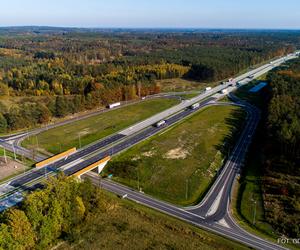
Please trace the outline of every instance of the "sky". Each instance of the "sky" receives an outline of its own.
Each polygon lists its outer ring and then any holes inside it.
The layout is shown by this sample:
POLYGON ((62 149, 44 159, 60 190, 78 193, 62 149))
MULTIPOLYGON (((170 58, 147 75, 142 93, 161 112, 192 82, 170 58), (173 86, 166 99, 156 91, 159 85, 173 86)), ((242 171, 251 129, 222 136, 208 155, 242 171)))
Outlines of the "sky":
POLYGON ((204 0, 92 0, 0 0, 0 26, 25 26, 29 25, 48 26, 70 27, 125 28, 237 28, 290 29, 300 29, 300 0, 204 0))

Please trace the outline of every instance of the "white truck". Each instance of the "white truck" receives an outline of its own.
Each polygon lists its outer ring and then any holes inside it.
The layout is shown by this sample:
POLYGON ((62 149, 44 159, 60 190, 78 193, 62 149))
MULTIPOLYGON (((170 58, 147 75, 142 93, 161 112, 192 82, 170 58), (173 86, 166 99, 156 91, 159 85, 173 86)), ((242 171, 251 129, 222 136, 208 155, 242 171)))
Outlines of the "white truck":
POLYGON ((207 87, 206 86, 205 91, 209 91, 213 88, 210 87, 207 87))
POLYGON ((190 109, 194 110, 200 107, 200 104, 198 103, 196 103, 192 105, 191 104, 190 109))
POLYGON ((166 124, 166 121, 164 120, 162 120, 158 122, 155 124, 155 127, 160 127, 166 124))
POLYGON ((120 106, 122 104, 119 102, 116 103, 110 104, 108 106, 109 110, 110 109, 120 106))

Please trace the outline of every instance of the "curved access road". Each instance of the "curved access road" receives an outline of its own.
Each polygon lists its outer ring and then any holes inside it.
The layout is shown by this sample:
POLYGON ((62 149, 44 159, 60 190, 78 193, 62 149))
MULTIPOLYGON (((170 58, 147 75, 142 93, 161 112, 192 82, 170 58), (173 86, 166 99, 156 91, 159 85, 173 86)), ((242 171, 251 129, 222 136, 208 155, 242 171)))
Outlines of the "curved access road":
POLYGON ((195 206, 185 208, 179 207, 163 201, 154 198, 150 196, 109 180, 100 180, 99 176, 91 172, 85 175, 85 178, 90 178, 95 185, 101 185, 104 189, 122 196, 126 194, 128 199, 152 208, 180 219, 202 228, 232 239, 241 243, 257 249, 270 250, 281 250, 286 248, 258 237, 244 230, 235 222, 230 213, 231 195, 231 191, 235 180, 240 172, 245 156, 253 135, 260 119, 260 111, 255 107, 247 103, 238 101, 233 95, 236 105, 242 106, 247 112, 246 123, 242 132, 234 149, 224 165, 221 172, 201 203, 195 206))

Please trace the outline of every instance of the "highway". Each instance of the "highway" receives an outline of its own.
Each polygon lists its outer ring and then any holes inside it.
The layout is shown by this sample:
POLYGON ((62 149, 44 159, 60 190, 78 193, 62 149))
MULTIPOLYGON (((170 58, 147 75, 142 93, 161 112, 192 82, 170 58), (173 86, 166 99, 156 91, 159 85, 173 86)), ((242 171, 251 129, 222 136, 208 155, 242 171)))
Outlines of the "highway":
MULTIPOLYGON (((210 105, 229 105, 222 103, 217 103, 218 99, 227 94, 217 94, 221 90, 226 88, 230 92, 237 88, 229 83, 218 86, 207 92, 201 94, 194 98, 185 101, 144 121, 130 127, 120 132, 103 139, 80 150, 68 157, 48 165, 41 169, 35 169, 24 174, 15 177, 9 180, 0 186, 0 199, 6 199, 8 195, 12 196, 16 193, 40 184, 46 175, 55 175, 58 170, 63 172, 67 175, 71 175, 108 155, 112 156, 123 151, 171 126, 196 112, 200 109, 210 105), (151 126, 162 119, 166 121, 166 125, 159 127, 151 126), (189 108, 192 104, 200 101, 200 107, 194 110, 189 108)), ((158 201, 152 198, 131 190, 133 196, 128 195, 132 199, 137 196, 142 199, 136 201, 147 205, 145 199, 149 201, 149 207, 154 201, 158 203, 157 209, 163 212, 165 204, 172 207, 173 213, 168 212, 171 208, 167 206, 167 213, 202 227, 207 226, 210 230, 215 231, 259 249, 281 249, 276 246, 248 234, 238 227, 231 218, 228 212, 231 190, 234 179, 239 169, 250 142, 259 118, 259 112, 253 107, 244 103, 238 103, 234 105, 242 105, 247 111, 249 115, 248 122, 236 147, 210 191, 202 202, 197 206, 184 209, 175 207, 162 201, 158 201), (245 237, 249 237, 248 241, 244 240, 240 241, 245 237)), ((286 60, 295 58, 291 55, 274 61, 273 64, 265 65, 234 79, 235 82, 242 81, 244 85, 251 80, 247 78, 253 75, 256 77, 263 74, 277 66, 286 60)), ((117 192, 129 191, 130 189, 111 182, 103 181, 104 187, 111 191, 117 192)), ((0 144, 6 147, 10 140, 22 138, 22 135, 16 135, 17 138, 8 137, 3 139, 0 144)))
POLYGON ((256 249, 273 250, 285 248, 258 237, 247 232, 237 225, 230 213, 230 208, 231 192, 233 184, 237 175, 240 171, 244 158, 260 118, 260 111, 256 108, 243 102, 236 104, 243 107, 247 112, 247 123, 244 128, 232 153, 225 164, 221 173, 216 180, 201 203, 196 206, 186 208, 178 207, 169 203, 159 200, 145 194, 109 180, 102 179, 96 174, 92 172, 86 174, 84 177, 89 179, 96 185, 101 185, 103 188, 120 196, 127 194, 126 198, 149 207, 185 221, 199 227, 227 237, 247 245, 256 249))

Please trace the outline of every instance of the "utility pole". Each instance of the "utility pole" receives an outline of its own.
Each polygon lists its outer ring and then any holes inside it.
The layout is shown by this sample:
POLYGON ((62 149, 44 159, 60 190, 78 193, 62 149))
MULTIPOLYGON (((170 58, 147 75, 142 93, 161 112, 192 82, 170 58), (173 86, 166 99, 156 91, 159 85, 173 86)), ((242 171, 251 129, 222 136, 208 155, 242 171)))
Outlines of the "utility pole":
POLYGON ((137 167, 137 171, 138 183, 138 191, 140 191, 140 182, 139 171, 139 167, 137 167))
POLYGON ((101 176, 102 175, 98 174, 99 180, 99 187, 102 188, 101 181, 101 176))
POLYGON ((78 135, 79 143, 79 148, 81 148, 81 136, 79 131, 78 135))
POLYGON ((35 150, 33 146, 32 148, 32 157, 34 161, 35 159, 35 150))
POLYGON ((186 182, 186 201, 188 198, 188 187, 189 181, 187 177, 186 182))
POLYGON ((14 158, 16 161, 16 154, 14 145, 12 143, 13 148, 14 158))
POLYGON ((36 140, 37 150, 39 147, 38 138, 36 134, 36 140))
POLYGON ((255 225, 256 221, 256 202, 254 199, 254 212, 253 221, 253 225, 255 225))
POLYGON ((7 159, 5 147, 3 147, 4 151, 4 155, 5 163, 7 163, 7 159))

